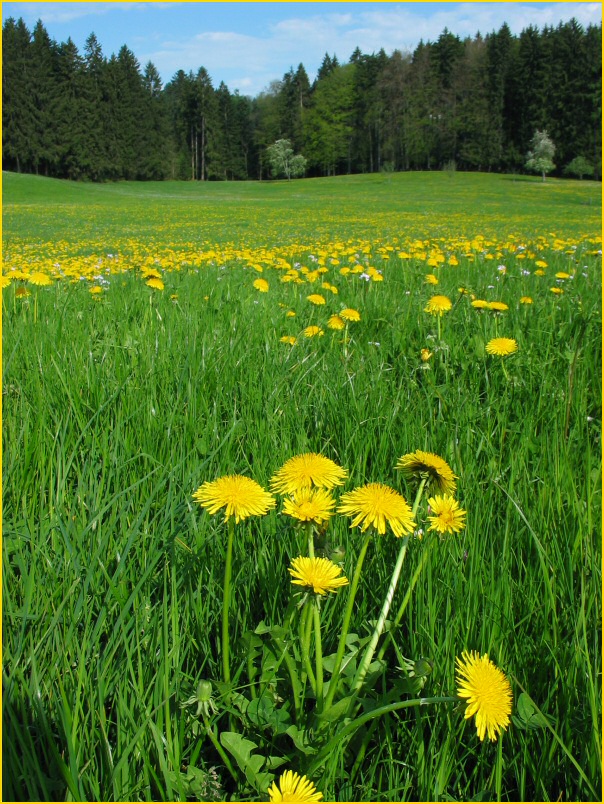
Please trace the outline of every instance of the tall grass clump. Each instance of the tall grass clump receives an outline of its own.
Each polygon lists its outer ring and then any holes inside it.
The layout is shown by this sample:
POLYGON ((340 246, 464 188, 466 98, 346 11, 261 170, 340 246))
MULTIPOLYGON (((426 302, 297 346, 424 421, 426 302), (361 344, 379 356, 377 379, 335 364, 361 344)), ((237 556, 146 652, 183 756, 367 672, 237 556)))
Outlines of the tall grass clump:
POLYGON ((12 800, 332 800, 599 800, 601 796, 601 331, 599 210, 593 190, 577 182, 523 182, 458 174, 356 178, 280 185, 79 185, 5 176, 3 299, 3 797, 12 800))

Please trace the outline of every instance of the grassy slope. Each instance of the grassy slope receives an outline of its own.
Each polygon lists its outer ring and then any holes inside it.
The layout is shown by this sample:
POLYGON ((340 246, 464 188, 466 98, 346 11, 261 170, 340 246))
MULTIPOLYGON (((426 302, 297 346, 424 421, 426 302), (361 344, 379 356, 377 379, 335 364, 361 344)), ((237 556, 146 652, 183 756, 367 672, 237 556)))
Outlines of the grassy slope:
MULTIPOLYGON (((598 260, 582 251, 575 284, 558 300, 531 276, 532 309, 512 305, 498 332, 519 338, 520 350, 508 363, 511 382, 484 353, 484 342, 495 334, 495 321, 459 303, 443 323, 443 342, 428 372, 419 368, 418 349, 436 345, 434 320, 421 312, 427 295, 424 263, 388 266, 384 283, 369 287, 335 277, 341 292, 329 304, 357 306, 363 316, 347 355, 332 334, 287 349, 277 342, 286 325, 278 300, 298 310, 294 332, 320 315, 287 285, 259 298, 243 271, 175 275, 176 305, 164 294, 151 296, 133 275, 97 304, 81 285, 40 289, 38 326, 4 289, 3 451, 5 674, 5 797, 139 800, 182 796, 181 767, 216 763, 228 788, 229 777, 183 704, 201 677, 220 678, 217 644, 225 528, 191 505, 191 492, 204 480, 238 470, 263 482, 296 451, 323 450, 350 470, 350 487, 371 480, 391 483, 409 496, 393 466, 401 454, 419 448, 441 453, 459 476, 459 498, 469 517, 463 535, 432 545, 429 560, 403 620, 396 647, 407 657, 429 656, 435 661, 431 694, 452 692, 454 658, 467 648, 488 652, 548 715, 564 749, 549 731, 511 728, 499 747, 478 744, 473 727, 453 708, 422 710, 421 715, 390 720, 378 728, 355 778, 347 782, 336 760, 319 784, 328 800, 472 799, 589 800, 600 785, 600 557, 598 528, 600 485, 600 281, 598 260)), ((404 227, 417 232, 556 232, 563 237, 598 232, 599 185, 474 175, 412 174, 268 184, 80 185, 4 174, 5 242, 69 242, 127 236, 152 239, 159 250, 178 242, 225 241, 289 243, 301 238, 361 236, 380 241, 404 227)), ((239 635, 263 618, 276 623, 289 592, 285 567, 296 548, 294 536, 276 513, 241 528, 235 549, 236 606, 233 627, 239 635)), ((386 587, 397 545, 386 539, 373 545, 353 626, 362 634, 386 587)), ((444 269, 440 289, 454 297, 460 280, 485 293, 497 270, 494 262, 444 269)), ((334 541, 345 544, 350 574, 359 538, 340 517, 332 525, 334 541)), ((409 579, 427 540, 413 543, 403 577, 409 579)), ((344 597, 325 606, 327 622, 337 623, 344 597)), ((501 297, 517 300, 519 280, 510 275, 501 297)), ((565 255, 547 255, 551 272, 567 265, 565 255)), ((326 652, 336 639, 326 626, 326 652)))

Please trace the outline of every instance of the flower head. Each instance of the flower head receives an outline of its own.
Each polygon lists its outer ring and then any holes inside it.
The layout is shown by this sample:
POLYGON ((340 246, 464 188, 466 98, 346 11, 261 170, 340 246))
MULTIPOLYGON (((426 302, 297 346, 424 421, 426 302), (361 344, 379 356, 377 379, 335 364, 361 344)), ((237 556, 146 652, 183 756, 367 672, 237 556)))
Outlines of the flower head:
POLYGON ((269 283, 265 279, 259 278, 253 281, 253 287, 260 292, 266 293, 269 289, 269 283))
POLYGON ((298 339, 294 336, 290 336, 286 335, 280 338, 280 342, 282 342, 291 345, 295 345, 298 339))
POLYGON ((522 296, 519 300, 521 304, 531 304, 533 303, 533 299, 531 297, 527 296, 522 296))
POLYGON ((28 279, 29 283, 39 286, 47 286, 52 284, 52 281, 48 275, 40 271, 36 271, 29 275, 28 279))
POLYGON ((441 316, 452 308, 452 303, 448 297, 443 295, 436 295, 431 298, 424 309, 424 311, 433 315, 437 315, 441 316))
POLYGON ((488 304, 488 308, 496 312, 501 312, 505 311, 509 309, 508 305, 502 302, 498 301, 493 301, 488 304))
POLYGON ((446 495, 432 497, 427 500, 431 510, 431 515, 427 516, 431 524, 429 530, 435 530, 441 534, 459 532, 465 527, 465 521, 466 512, 459 507, 459 503, 451 496, 446 495))
POLYGON ((320 326, 313 325, 306 327, 303 331, 304 337, 311 338, 317 336, 322 336, 324 333, 320 326))
POLYGON ((342 575, 342 568, 327 558, 319 557, 306 557, 302 556, 292 560, 292 565, 288 570, 292 576, 292 584, 307 587, 317 594, 324 595, 328 592, 335 592, 339 587, 349 584, 348 579, 342 575))
POLYGON ((15 296, 19 298, 26 298, 30 296, 30 292, 27 288, 23 287, 18 287, 15 291, 15 296))
POLYGON ((334 330, 341 330, 345 328, 345 323, 343 319, 338 315, 332 315, 329 319, 327 323, 327 327, 334 330))
POLYGON ((164 283, 160 278, 150 277, 146 283, 147 286, 152 288, 156 290, 164 290, 164 283))
POLYGON ((335 506, 335 500, 323 489, 315 489, 307 488, 295 493, 293 497, 284 501, 283 512, 288 515, 303 522, 312 522, 319 524, 328 520, 333 514, 333 509, 335 506))
POLYGON ((306 777, 291 771, 287 770, 280 776, 278 785, 274 782, 268 790, 269 798, 269 802, 318 802, 323 798, 323 794, 317 790, 314 784, 306 777))
POLYGON ((439 281, 437 277, 433 274, 426 274, 425 277, 425 282, 428 284, 435 285, 439 284, 439 281))
POLYGON ((1 275, 0 278, 0 287, 4 288, 10 286, 11 282, 10 278, 9 277, 5 275, 1 275))
POLYGON ((95 285, 90 288, 89 291, 90 294, 95 295, 102 294, 103 292, 103 288, 99 285, 95 285))
POLYGON ((435 488, 444 493, 453 493, 456 489, 456 477, 445 460, 433 453, 418 450, 400 457, 395 467, 401 470, 404 476, 420 478, 427 475, 429 487, 435 488))
POLYGON ((518 347, 516 340, 504 337, 499 337, 490 340, 485 347, 487 353, 499 356, 507 356, 517 351, 518 347))
POLYGON ((471 302, 471 306, 477 309, 486 309, 490 307, 489 302, 486 301, 481 299, 476 299, 472 301, 471 302))
POLYGON ((307 300, 311 302, 312 304, 317 305, 325 305, 326 302, 324 297, 319 294, 312 294, 307 296, 307 300))
POLYGON ((294 495, 298 492, 309 489, 313 487, 327 489, 331 489, 336 486, 342 485, 347 475, 347 471, 339 466, 332 460, 322 455, 314 453, 305 453, 291 458, 273 475, 270 481, 271 491, 281 494, 294 495))
POLYGON ((428 362, 433 355, 433 354, 428 348, 422 348, 420 354, 422 362, 428 362))
POLYGON ((562 271, 555 273, 555 277, 558 279, 566 279, 570 278, 571 275, 569 273, 562 271))
POLYGON ((479 738, 483 741, 486 733, 492 742, 497 739, 498 733, 506 729, 509 724, 512 707, 512 692, 510 684, 504 673, 491 662, 486 654, 481 657, 477 652, 462 651, 462 659, 456 658, 458 678, 458 695, 468 700, 464 718, 468 719, 476 714, 476 725, 479 738))
POLYGON ((354 517, 350 527, 360 525, 363 532, 370 526, 375 527, 379 534, 385 534, 387 523, 395 535, 400 537, 407 533, 411 533, 415 527, 410 506, 402 496, 392 488, 380 483, 371 483, 341 495, 338 512, 354 517))
POLYGON ((276 506, 276 500, 254 480, 240 475, 231 475, 222 477, 214 481, 206 481, 193 495, 193 499, 205 508, 213 515, 218 512, 221 508, 225 508, 225 521, 234 515, 236 524, 241 520, 253 515, 263 515, 276 506))
POLYGON ((352 308, 346 308, 341 310, 339 314, 341 318, 347 321, 356 322, 361 321, 360 313, 356 310, 352 308))

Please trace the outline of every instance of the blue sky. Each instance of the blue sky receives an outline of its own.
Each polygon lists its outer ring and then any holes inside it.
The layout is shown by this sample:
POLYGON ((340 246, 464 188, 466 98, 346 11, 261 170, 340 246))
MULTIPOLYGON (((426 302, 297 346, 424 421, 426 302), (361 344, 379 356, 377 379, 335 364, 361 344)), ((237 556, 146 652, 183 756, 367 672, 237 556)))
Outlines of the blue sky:
POLYGON ((216 87, 223 80, 231 90, 254 96, 293 67, 303 62, 312 82, 325 53, 336 54, 340 62, 346 62, 357 45, 365 53, 377 52, 382 46, 389 55, 395 49, 412 52, 420 39, 435 41, 445 27, 461 37, 489 33, 507 22, 515 35, 530 24, 541 27, 567 21, 573 16, 583 25, 600 24, 602 16, 602 3, 564 2, 415 3, 393 2, 174 2, 2 2, 3 19, 22 17, 30 30, 40 18, 51 37, 61 43, 71 38, 82 54, 86 38, 91 32, 95 33, 107 58, 125 44, 133 51, 142 67, 151 60, 166 84, 178 69, 197 71, 201 65, 207 69, 216 87))

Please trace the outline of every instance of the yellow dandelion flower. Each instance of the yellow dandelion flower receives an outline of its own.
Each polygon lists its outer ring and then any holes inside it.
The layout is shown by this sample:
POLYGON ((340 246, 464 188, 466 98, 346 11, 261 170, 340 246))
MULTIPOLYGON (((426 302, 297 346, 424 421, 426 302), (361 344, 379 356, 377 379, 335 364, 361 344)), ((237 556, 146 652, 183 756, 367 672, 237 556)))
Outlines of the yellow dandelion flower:
POLYGON ((328 490, 343 484, 347 476, 347 471, 339 466, 332 460, 320 454, 314 453, 305 453, 289 459, 271 478, 270 485, 272 491, 281 494, 294 495, 299 492, 314 487, 328 490))
POLYGON ((560 271, 555 274, 556 279, 566 279, 570 278, 570 274, 566 272, 560 271))
POLYGON ((531 304, 533 303, 533 299, 531 297, 527 296, 522 296, 519 300, 521 304, 531 304))
POLYGON ((395 535, 400 537, 407 533, 411 533, 415 526, 412 516, 412 510, 403 497, 393 489, 381 483, 371 483, 341 495, 338 512, 354 517, 350 527, 361 526, 362 533, 370 526, 374 527, 379 534, 385 534, 387 523, 395 535))
POLYGON ((148 279, 151 278, 161 279, 161 275, 157 269, 149 269, 143 268, 142 271, 144 278, 148 279))
POLYGON ((264 515, 277 504, 274 497, 263 489, 255 480, 239 475, 231 475, 222 477, 214 481, 206 481, 193 495, 193 499, 205 508, 213 515, 223 508, 225 509, 225 521, 234 515, 236 524, 241 520, 253 515, 258 516, 264 515))
POLYGON ((317 336, 322 336, 324 333, 320 326, 313 325, 306 327, 303 331, 304 337, 311 338, 317 336))
POLYGON ((264 293, 268 292, 269 288, 269 284, 264 278, 259 278, 253 281, 253 287, 260 292, 264 293))
POLYGON ((505 730, 509 724, 513 698, 511 686, 505 674, 490 661, 487 654, 481 656, 475 651, 463 651, 461 659, 456 658, 457 672, 458 696, 468 700, 464 717, 468 719, 476 714, 476 725, 478 736, 483 741, 486 734, 491 741, 495 741, 499 733, 505 730))
POLYGON ((489 302, 480 299, 476 299, 472 301, 471 302, 471 306, 477 309, 488 309, 489 307, 489 302))
POLYGON ((560 295, 561 294, 564 292, 562 288, 556 287, 551 287, 550 290, 552 293, 560 295))
POLYGON ((0 287, 4 288, 10 286, 11 282, 10 278, 9 277, 5 275, 1 275, 0 280, 0 287))
POLYGON ((292 584, 307 587, 317 594, 324 595, 328 592, 335 592, 339 587, 349 584, 348 579, 342 575, 342 568, 327 558, 319 557, 300 557, 292 560, 292 565, 288 570, 293 577, 292 584))
POLYGON ((433 354, 430 350, 426 348, 422 348, 420 353, 422 362, 427 362, 433 355, 433 354))
POLYGON ((18 287, 15 291, 15 296, 18 298, 26 298, 30 296, 31 294, 29 290, 27 288, 23 287, 18 287))
POLYGON ((436 295, 431 298, 424 309, 424 312, 440 316, 452 309, 452 304, 449 298, 443 295, 436 295))
POLYGON ((356 310, 352 308, 346 308, 340 311, 339 316, 346 321, 357 322, 361 320, 360 313, 356 310))
POLYGON ((178 299, 178 294, 176 293, 174 293, 170 295, 170 300, 173 301, 177 301, 178 299))
POLYGON ((341 330, 345 328, 345 321, 338 315, 332 315, 327 323, 327 327, 334 330, 341 330))
POLYGON ((40 271, 36 271, 29 275, 28 279, 29 283, 38 286, 48 286, 52 284, 52 281, 48 275, 40 271))
POLYGON ((288 310, 290 311, 287 311, 286 316, 287 317, 291 318, 296 317, 296 312, 292 310, 288 310))
POLYGON ((451 496, 446 495, 432 497, 427 500, 431 510, 431 515, 427 516, 431 524, 428 530, 435 530, 442 534, 460 532, 465 526, 465 521, 466 511, 460 508, 459 503, 451 496))
POLYGON ((548 263, 546 261, 542 260, 537 260, 535 263, 536 267, 542 269, 548 267, 548 263))
POLYGON ((435 285, 439 284, 439 281, 437 277, 433 274, 426 274, 425 277, 425 283, 428 284, 435 285))
POLYGON ((323 305, 326 303, 325 299, 322 295, 318 294, 312 294, 308 296, 307 295, 307 300, 311 302, 312 304, 317 305, 323 305))
POLYGON ((499 337, 490 340, 485 347, 487 353, 499 356, 506 356, 512 354, 517 351, 518 345, 515 339, 503 337, 499 337))
POLYGON ((295 493, 293 497, 285 500, 283 507, 283 513, 303 522, 313 522, 317 524, 327 521, 334 514, 335 500, 323 489, 319 488, 317 489, 307 488, 295 493))
POLYGON ((502 302, 497 301, 493 301, 488 304, 489 309, 499 312, 505 311, 509 309, 508 305, 502 302))
POLYGON ((450 494, 456 491, 456 477, 445 460, 433 453, 416 450, 415 452, 404 455, 397 461, 396 468, 402 471, 404 476, 410 478, 414 477, 420 479, 427 477, 429 487, 437 489, 442 492, 450 494))
POLYGON ((162 280, 156 277, 150 277, 146 283, 147 286, 159 291, 164 290, 164 284, 162 280))
POLYGON ((285 335, 280 338, 280 342, 288 344, 292 346, 296 344, 297 340, 298 339, 294 336, 289 336, 285 335))
POLYGON ((89 293, 93 295, 98 295, 103 293, 103 288, 98 285, 94 285, 96 286, 92 286, 89 290, 89 293))
POLYGON ((269 802, 319 802, 323 798, 323 794, 317 790, 314 784, 305 776, 301 776, 294 772, 287 770, 280 776, 278 785, 274 782, 268 790, 269 798, 269 802))
POLYGON ((534 275, 537 276, 544 276, 546 272, 541 269, 539 269, 535 271, 534 270, 534 275))

